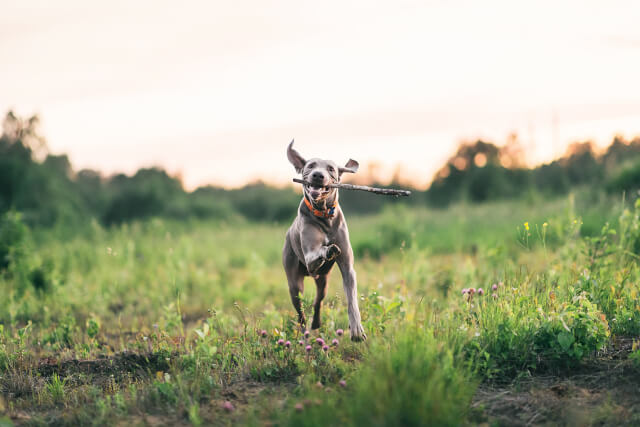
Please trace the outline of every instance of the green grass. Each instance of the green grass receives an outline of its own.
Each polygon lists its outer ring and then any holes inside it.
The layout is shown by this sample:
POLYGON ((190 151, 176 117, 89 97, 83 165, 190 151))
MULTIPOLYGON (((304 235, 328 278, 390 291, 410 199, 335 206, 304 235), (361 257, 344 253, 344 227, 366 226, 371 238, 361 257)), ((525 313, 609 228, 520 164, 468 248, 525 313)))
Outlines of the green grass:
MULTIPOLYGON (((339 273, 333 273, 323 315, 323 327, 306 340, 295 323, 280 258, 286 225, 243 222, 179 222, 156 220, 107 229, 96 224, 72 234, 58 231, 25 230, 15 216, 4 221, 4 235, 18 236, 4 250, 13 255, 0 277, 0 416, 28 415, 30 423, 94 424, 143 423, 147 414, 168 423, 214 424, 260 424, 265 418, 278 425, 424 425, 461 425, 476 419, 470 404, 479 383, 502 383, 538 372, 549 375, 579 367, 607 349, 615 337, 637 337, 640 332, 638 250, 640 239, 638 207, 626 207, 610 200, 581 202, 571 198, 540 203, 504 202, 481 205, 458 205, 442 211, 391 209, 372 217, 349 217, 359 283, 362 317, 369 341, 356 345, 334 331, 349 328, 339 273), (318 338, 339 343, 325 352, 314 341, 318 338), (289 348, 277 343, 279 339, 292 342, 289 348), (473 296, 460 291, 474 287, 473 296)), ((309 280, 303 302, 308 312, 316 289, 309 280)))

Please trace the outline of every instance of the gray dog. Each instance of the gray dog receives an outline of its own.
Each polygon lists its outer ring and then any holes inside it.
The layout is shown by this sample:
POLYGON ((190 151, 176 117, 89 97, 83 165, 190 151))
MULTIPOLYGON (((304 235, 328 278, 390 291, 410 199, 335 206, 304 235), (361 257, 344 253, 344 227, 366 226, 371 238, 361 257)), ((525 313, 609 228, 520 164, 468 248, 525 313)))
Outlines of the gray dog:
POLYGON ((307 184, 302 185, 304 196, 299 206, 297 215, 287 233, 283 253, 283 263, 287 278, 292 302, 298 314, 300 324, 305 325, 306 321, 301 305, 301 295, 304 290, 304 276, 310 276, 314 278, 317 288, 312 325, 312 329, 318 329, 321 324, 320 312, 323 300, 327 293, 327 278, 336 261, 342 274, 343 286, 347 300, 351 340, 360 341, 366 338, 361 322, 357 296, 356 274, 353 265, 354 260, 346 221, 338 203, 338 190, 327 186, 331 183, 339 183, 342 173, 355 173, 359 166, 358 162, 350 159, 344 167, 339 167, 332 161, 314 158, 306 161, 294 148, 292 140, 287 149, 287 157, 307 184))

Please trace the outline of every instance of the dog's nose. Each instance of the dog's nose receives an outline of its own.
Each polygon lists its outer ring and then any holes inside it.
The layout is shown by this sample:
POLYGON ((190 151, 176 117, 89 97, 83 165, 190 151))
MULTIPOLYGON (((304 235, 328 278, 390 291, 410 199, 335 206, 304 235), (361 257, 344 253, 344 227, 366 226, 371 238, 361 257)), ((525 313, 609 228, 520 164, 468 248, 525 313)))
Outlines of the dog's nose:
POLYGON ((323 180, 324 178, 322 172, 316 171, 312 173, 312 179, 319 180, 323 180))

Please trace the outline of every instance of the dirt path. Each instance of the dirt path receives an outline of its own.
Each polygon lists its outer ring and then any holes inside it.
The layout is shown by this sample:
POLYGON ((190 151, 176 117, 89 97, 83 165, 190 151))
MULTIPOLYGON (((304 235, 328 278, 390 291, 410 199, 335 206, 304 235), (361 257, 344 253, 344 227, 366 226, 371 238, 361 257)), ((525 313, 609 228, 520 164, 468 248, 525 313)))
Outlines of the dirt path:
POLYGON ((484 384, 479 387, 472 405, 477 422, 513 426, 546 425, 586 426, 595 425, 640 425, 640 366, 628 358, 631 350, 631 339, 620 339, 604 354, 571 372, 559 372, 552 375, 535 375, 504 385, 484 384))

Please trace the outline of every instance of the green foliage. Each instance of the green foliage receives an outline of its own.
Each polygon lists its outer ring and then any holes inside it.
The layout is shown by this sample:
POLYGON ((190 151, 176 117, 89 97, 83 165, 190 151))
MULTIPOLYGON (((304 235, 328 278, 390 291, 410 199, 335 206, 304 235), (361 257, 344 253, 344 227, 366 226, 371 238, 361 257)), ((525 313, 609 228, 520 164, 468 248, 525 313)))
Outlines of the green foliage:
POLYGON ((470 370, 461 355, 455 338, 436 338, 432 330, 422 327, 411 326, 402 331, 395 331, 394 337, 386 342, 375 342, 369 350, 369 355, 362 367, 349 378, 345 390, 319 396, 320 405, 304 405, 304 410, 297 410, 291 407, 284 421, 280 420, 282 425, 308 426, 333 425, 364 425, 377 426, 394 425, 417 426, 427 423, 433 425, 459 425, 464 423, 471 398, 475 388, 470 370))
MULTIPOLYGON (((115 225, 153 218, 234 220, 238 217, 253 221, 285 223, 293 219, 300 201, 299 188, 275 188, 260 182, 231 190, 207 186, 186 193, 179 178, 171 176, 161 168, 144 168, 129 176, 122 174, 104 178, 98 171, 86 170, 74 171, 67 156, 47 154, 45 139, 39 134, 39 120, 36 115, 25 120, 8 111, 3 124, 3 132, 0 138, 0 214, 12 210, 22 212, 24 221, 31 226, 60 227, 76 232, 96 219, 107 225, 115 225)), ((637 164, 618 172, 629 160, 640 157, 640 140, 626 141, 616 138, 605 154, 597 157, 590 143, 578 143, 571 146, 565 156, 551 163, 531 169, 525 169, 522 150, 514 136, 507 146, 500 147, 488 142, 463 143, 436 175, 428 191, 413 190, 412 197, 401 201, 360 192, 342 192, 340 202, 347 214, 375 214, 393 205, 444 207, 454 203, 476 203, 508 199, 535 201, 546 195, 557 197, 581 187, 589 186, 597 190, 603 178, 608 177, 606 188, 613 193, 625 191, 635 199, 639 168, 637 164)), ((375 238, 361 244, 361 252, 378 258, 385 249, 375 238)), ((395 236, 404 232, 390 226, 382 232, 390 234, 391 242, 384 244, 395 245, 407 236, 395 236)), ((585 218, 585 230, 591 226, 590 218, 585 218)), ((386 187, 382 184, 371 182, 367 184, 386 187)), ((592 231, 597 231, 602 224, 598 224, 592 231)))
POLYGON ((54 373, 50 381, 46 384, 46 389, 50 397, 54 403, 59 403, 63 401, 65 397, 65 390, 66 380, 61 380, 57 373, 54 373))
POLYGON ((19 213, 12 211, 6 211, 0 218, 0 272, 8 269, 25 256, 26 248, 25 249, 28 229, 24 224, 19 213))
MULTIPOLYGON (((470 401, 478 383, 507 380, 537 372, 548 374, 590 365, 615 342, 640 334, 640 271, 637 267, 640 201, 634 208, 607 196, 579 191, 569 198, 455 204, 446 210, 398 207, 374 216, 349 218, 351 240, 355 248, 361 318, 369 339, 366 343, 352 343, 348 337, 348 316, 338 271, 333 274, 323 309, 323 326, 306 339, 295 320, 281 264, 282 239, 288 224, 252 222, 231 217, 226 221, 164 219, 156 217, 106 227, 95 221, 72 233, 64 229, 27 228, 12 219, 10 225, 24 231, 20 253, 0 278, 0 397, 12 403, 11 415, 24 412, 57 424, 136 424, 141 414, 157 417, 167 424, 244 424, 266 420, 278 424, 407 424, 463 425, 472 422, 470 401), (317 337, 330 344, 327 351, 314 342, 317 337), (459 290, 474 287, 472 298, 459 290), (38 291, 33 282, 49 283, 38 291)), ((315 295, 313 283, 307 279, 303 300, 307 314, 315 295)), ((636 347, 621 363, 636 363, 636 347)), ((215 201, 214 192, 199 195, 215 201)))
POLYGON ((624 168, 607 181, 606 186, 607 191, 619 194, 623 192, 629 195, 634 195, 640 188, 640 162, 638 162, 629 167, 624 168))
POLYGON ((394 250, 397 250, 411 243, 413 231, 415 224, 405 210, 401 209, 387 209, 378 222, 375 230, 359 239, 353 240, 352 244, 354 252, 356 256, 368 256, 377 259, 394 250), (405 221, 399 221, 398 218, 403 218, 405 221))

